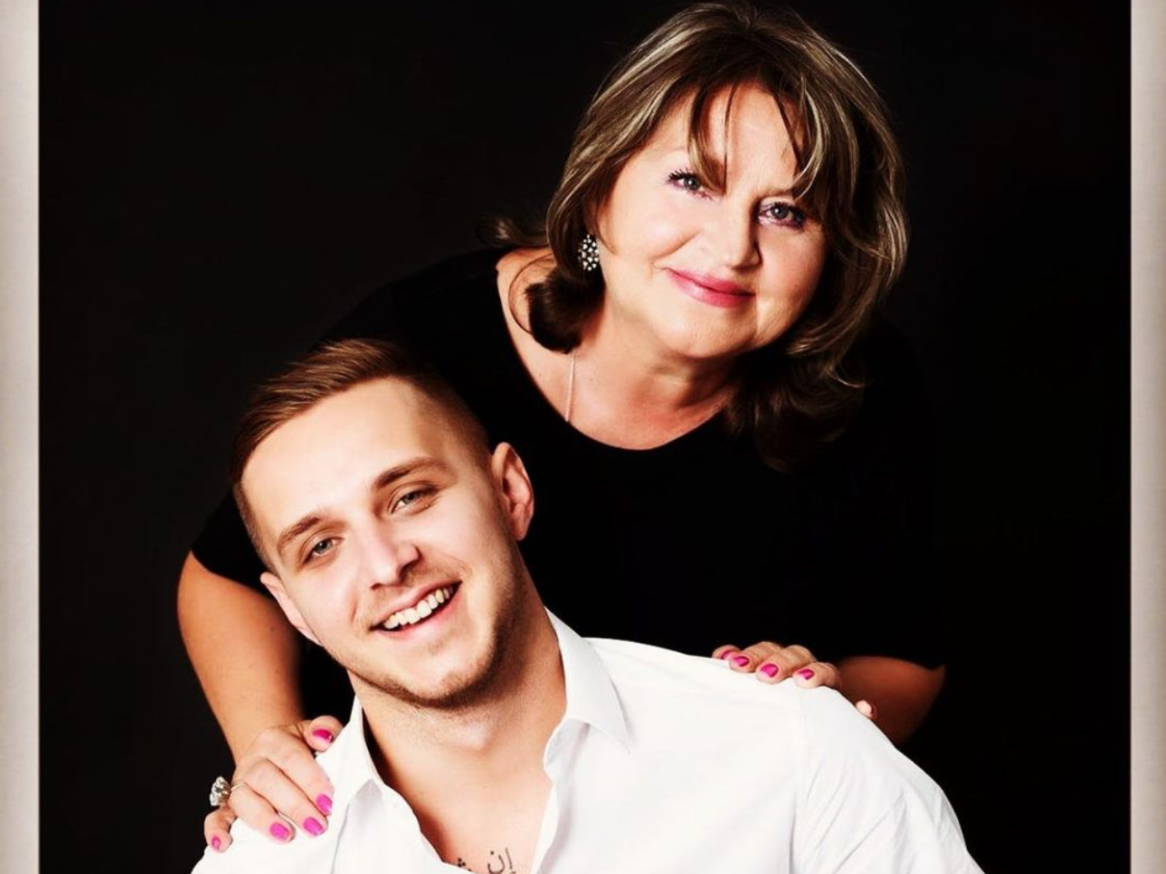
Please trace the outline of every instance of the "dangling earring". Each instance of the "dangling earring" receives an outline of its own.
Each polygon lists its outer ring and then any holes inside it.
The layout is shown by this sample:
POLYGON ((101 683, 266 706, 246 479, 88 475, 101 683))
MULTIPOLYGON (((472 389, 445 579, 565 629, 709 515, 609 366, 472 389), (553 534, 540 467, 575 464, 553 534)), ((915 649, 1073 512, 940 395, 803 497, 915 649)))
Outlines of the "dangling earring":
POLYGON ((596 237, 590 233, 586 233, 583 237, 578 247, 578 255, 582 268, 585 273, 589 273, 598 269, 600 265, 598 254, 598 246, 596 237))

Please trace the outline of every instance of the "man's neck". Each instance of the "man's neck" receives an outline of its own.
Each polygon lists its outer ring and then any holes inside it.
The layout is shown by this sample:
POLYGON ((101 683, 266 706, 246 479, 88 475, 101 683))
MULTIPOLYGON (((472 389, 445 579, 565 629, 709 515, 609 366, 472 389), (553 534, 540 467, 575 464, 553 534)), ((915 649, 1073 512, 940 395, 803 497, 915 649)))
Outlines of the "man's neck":
POLYGON ((412 806, 425 834, 443 858, 454 863, 458 857, 469 858, 471 869, 479 869, 473 858, 485 858, 490 850, 509 848, 515 859, 525 859, 519 870, 527 870, 549 785, 542 763, 546 743, 565 712, 565 684, 557 640, 549 620, 540 605, 537 620, 531 623, 521 646, 514 648, 505 683, 497 684, 483 700, 454 709, 425 708, 377 699, 362 698, 370 750, 383 778, 412 806))

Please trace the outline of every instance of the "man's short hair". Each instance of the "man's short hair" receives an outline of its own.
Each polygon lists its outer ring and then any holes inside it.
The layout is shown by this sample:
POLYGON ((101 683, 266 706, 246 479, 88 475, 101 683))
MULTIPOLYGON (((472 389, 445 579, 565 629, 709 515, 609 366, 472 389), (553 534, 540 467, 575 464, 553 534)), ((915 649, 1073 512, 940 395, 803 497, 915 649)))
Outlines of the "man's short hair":
POLYGON ((230 472, 233 493, 246 529, 258 554, 269 569, 273 567, 263 548, 253 514, 242 487, 243 471, 259 444, 280 427, 323 401, 360 385, 380 379, 398 379, 418 390, 442 409, 461 440, 470 445, 476 444, 488 453, 490 445, 485 429, 448 382, 420 357, 402 345, 379 339, 345 339, 323 343, 280 374, 260 385, 254 394, 239 423, 233 443, 230 472))

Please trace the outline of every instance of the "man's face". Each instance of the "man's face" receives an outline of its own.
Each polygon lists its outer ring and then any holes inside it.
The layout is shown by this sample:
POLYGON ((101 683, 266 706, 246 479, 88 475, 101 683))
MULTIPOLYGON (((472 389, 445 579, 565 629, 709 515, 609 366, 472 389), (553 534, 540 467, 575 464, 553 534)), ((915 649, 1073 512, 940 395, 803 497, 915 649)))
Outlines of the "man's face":
POLYGON ((245 467, 242 482, 260 537, 276 573, 263 576, 294 625, 325 648, 352 675, 359 692, 361 682, 400 699, 428 706, 455 706, 479 699, 505 673, 507 642, 519 639, 539 605, 516 547, 529 522, 533 499, 520 459, 503 443, 491 456, 483 446, 467 445, 441 406, 401 380, 385 379, 360 385, 328 399, 278 428, 260 444, 245 467))

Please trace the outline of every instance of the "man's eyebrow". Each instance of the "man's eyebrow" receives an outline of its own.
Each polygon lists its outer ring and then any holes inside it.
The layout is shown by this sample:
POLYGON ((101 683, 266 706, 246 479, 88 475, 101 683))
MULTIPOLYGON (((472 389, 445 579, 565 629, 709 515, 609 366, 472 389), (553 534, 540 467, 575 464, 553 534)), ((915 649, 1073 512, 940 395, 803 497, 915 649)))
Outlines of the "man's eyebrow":
POLYGON ((283 530, 277 540, 275 549, 276 555, 283 559, 286 548, 299 537, 316 525, 324 518, 324 511, 313 511, 283 530))
MULTIPOLYGON (((391 467, 378 475, 370 486, 370 492, 374 493, 402 479, 420 472, 451 473, 451 468, 445 463, 429 456, 421 456, 391 467)), ((327 508, 318 508, 311 511, 284 529, 277 538, 275 549, 277 555, 282 559, 286 548, 299 537, 318 524, 331 513, 327 508)))
POLYGON ((369 491, 376 492, 392 484, 396 481, 418 473, 432 472, 449 475, 453 471, 444 461, 428 456, 420 456, 402 463, 386 470, 376 477, 371 486, 369 491))

